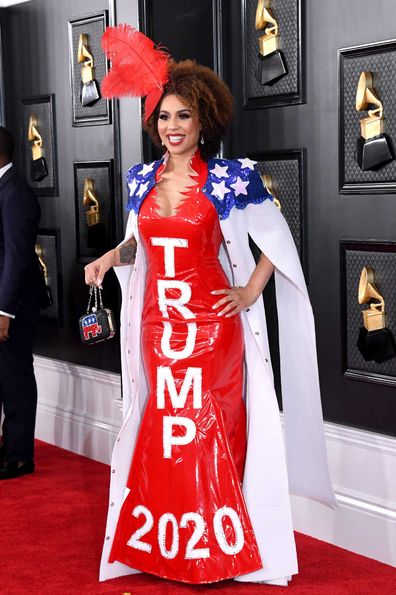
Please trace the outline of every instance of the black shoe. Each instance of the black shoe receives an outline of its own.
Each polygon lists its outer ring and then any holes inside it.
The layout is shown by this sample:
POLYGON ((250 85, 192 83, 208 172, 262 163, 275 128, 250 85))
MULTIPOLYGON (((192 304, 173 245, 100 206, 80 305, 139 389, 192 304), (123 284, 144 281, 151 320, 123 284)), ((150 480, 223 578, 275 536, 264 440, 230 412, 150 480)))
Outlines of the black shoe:
POLYGON ((24 461, 13 461, 13 460, 5 462, 0 469, 0 480, 4 479, 8 479, 17 478, 27 474, 34 473, 35 467, 33 459, 29 459, 24 461))

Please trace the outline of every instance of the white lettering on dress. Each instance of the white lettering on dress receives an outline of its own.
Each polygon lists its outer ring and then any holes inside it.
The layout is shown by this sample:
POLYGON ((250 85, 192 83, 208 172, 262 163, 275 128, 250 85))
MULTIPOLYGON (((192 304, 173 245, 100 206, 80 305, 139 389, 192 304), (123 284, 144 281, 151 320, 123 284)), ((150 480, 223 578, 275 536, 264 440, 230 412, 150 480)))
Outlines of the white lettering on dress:
POLYGON ((167 358, 177 360, 185 359, 191 355, 195 347, 195 343, 197 331, 197 327, 196 323, 187 323, 187 329, 188 329, 186 342, 184 348, 180 350, 175 350, 171 348, 170 341, 172 334, 172 323, 165 321, 163 322, 164 330, 161 340, 161 348, 163 353, 167 358))
POLYGON ((194 440, 196 433, 196 426, 193 420, 187 417, 171 416, 163 417, 163 458, 172 458, 172 445, 185 445, 190 443, 194 440), (173 436, 173 428, 174 426, 184 427, 186 431, 184 436, 173 436))
MULTIPOLYGON (((182 515, 179 525, 173 513, 165 512, 160 517, 158 521, 157 540, 161 555, 167 559, 174 559, 179 551, 179 529, 188 529, 190 535, 186 545, 184 559, 204 559, 210 557, 210 547, 199 548, 195 547, 202 538, 207 543, 207 522, 201 514, 194 512, 187 512, 182 515), (168 550, 169 537, 171 542, 168 550)), ((221 550, 227 555, 234 556, 242 550, 245 544, 245 537, 242 523, 237 512, 229 506, 225 506, 215 511, 213 519, 216 540, 221 550), (234 536, 228 531, 224 530, 223 521, 227 516, 233 527, 234 536), (235 539, 234 543, 230 543, 229 539, 235 539)), ((134 531, 127 543, 128 546, 150 554, 152 550, 152 544, 141 540, 142 537, 150 533, 154 525, 154 518, 152 513, 146 506, 139 504, 132 510, 132 516, 138 519, 142 514, 144 518, 144 523, 134 531)))
POLYGON ((169 318, 168 306, 173 306, 186 320, 195 318, 194 314, 190 309, 185 306, 189 301, 191 297, 191 286, 185 282, 176 280, 160 280, 157 281, 159 307, 164 317, 169 318), (166 297, 166 290, 176 289, 180 291, 180 298, 170 298, 166 297))
POLYGON ((175 248, 184 248, 188 247, 188 239, 178 238, 152 237, 151 242, 153 246, 159 246, 164 247, 165 276, 166 277, 175 277, 175 253, 174 255, 175 248))
POLYGON ((181 409, 185 407, 188 394, 191 387, 193 391, 193 408, 198 409, 202 407, 202 368, 188 367, 179 393, 178 395, 171 367, 161 366, 157 368, 157 409, 165 409, 165 389, 167 386, 173 409, 181 409))
MULTIPOLYGON (((192 390, 193 409, 198 409, 202 407, 202 369, 188 366, 178 394, 171 367, 157 366, 157 409, 165 409, 165 392, 167 388, 173 409, 181 409, 185 407, 189 392, 192 390)), ((158 301, 159 309, 165 318, 169 318, 168 308, 172 307, 178 311, 185 320, 195 319, 195 314, 185 305, 190 301, 192 292, 189 283, 173 279, 161 279, 157 280, 158 301), (167 297, 167 291, 176 290, 180 293, 179 297, 167 297)), ((167 416, 163 417, 163 458, 172 458, 172 446, 189 444, 194 438, 196 434, 196 426, 194 421, 188 417, 167 416), (185 434, 181 436, 173 436, 173 427, 185 427, 185 434)), ((163 321, 163 332, 161 340, 161 351, 168 359, 179 360, 188 358, 194 352, 197 330, 197 323, 187 323, 187 336, 185 345, 180 351, 172 349, 170 343, 173 331, 171 322, 163 321)), ((152 246, 160 246, 164 248, 164 259, 165 277, 175 277, 175 248, 185 248, 189 245, 187 239, 175 238, 151 237, 152 246)))

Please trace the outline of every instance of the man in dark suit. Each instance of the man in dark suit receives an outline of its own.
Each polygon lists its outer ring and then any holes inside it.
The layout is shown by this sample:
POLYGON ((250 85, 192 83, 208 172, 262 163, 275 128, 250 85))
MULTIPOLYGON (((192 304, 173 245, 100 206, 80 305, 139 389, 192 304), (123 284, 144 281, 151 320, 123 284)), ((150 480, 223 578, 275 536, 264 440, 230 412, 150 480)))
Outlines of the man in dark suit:
POLYGON ((4 412, 3 435, 0 447, 0 480, 18 477, 34 471, 34 434, 37 400, 37 390, 33 367, 32 347, 34 330, 38 317, 42 295, 42 277, 35 251, 35 245, 40 217, 40 207, 36 197, 26 182, 17 175, 11 162, 14 148, 14 143, 11 135, 4 127, 0 127, 0 404, 2 401, 4 412))

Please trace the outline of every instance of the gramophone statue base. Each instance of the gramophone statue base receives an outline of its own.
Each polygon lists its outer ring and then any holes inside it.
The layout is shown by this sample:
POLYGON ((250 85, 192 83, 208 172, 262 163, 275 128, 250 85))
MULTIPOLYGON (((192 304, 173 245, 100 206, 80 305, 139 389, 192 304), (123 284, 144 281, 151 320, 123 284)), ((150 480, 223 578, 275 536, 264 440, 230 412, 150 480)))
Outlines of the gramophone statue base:
POLYGON ((363 171, 370 170, 375 170, 379 169, 394 159, 389 139, 387 138, 385 134, 383 134, 367 139, 361 137, 357 140, 355 158, 359 166, 363 171))
POLYGON ((41 181, 48 176, 48 171, 45 159, 42 157, 37 158, 39 159, 31 160, 31 164, 30 173, 32 181, 37 182, 41 181))
POLYGON ((94 225, 88 227, 87 234, 87 248, 96 250, 100 254, 107 250, 107 235, 105 226, 100 221, 94 225))
POLYGON ((390 330, 386 328, 372 331, 368 331, 365 327, 361 327, 359 333, 357 344, 359 350, 365 361, 373 361, 381 363, 396 356, 396 351, 394 338, 390 330))
POLYGON ((275 51, 267 55, 258 54, 257 68, 255 72, 255 76, 260 85, 272 85, 287 74, 287 70, 285 61, 281 51, 276 49, 275 51))
POLYGON ((81 105, 84 107, 92 105, 98 100, 100 99, 100 95, 97 84, 95 80, 91 80, 88 82, 81 84, 81 105))

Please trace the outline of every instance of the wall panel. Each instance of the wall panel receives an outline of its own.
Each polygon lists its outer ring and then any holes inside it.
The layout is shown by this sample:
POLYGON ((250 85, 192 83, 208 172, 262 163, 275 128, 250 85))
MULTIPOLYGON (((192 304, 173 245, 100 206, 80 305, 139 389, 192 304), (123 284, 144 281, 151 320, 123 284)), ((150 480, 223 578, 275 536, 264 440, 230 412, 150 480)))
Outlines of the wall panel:
MULTIPOLYGON (((79 244, 76 235, 76 201, 82 202, 82 196, 75 197, 74 176, 74 162, 114 160, 111 201, 114 206, 110 237, 113 242, 121 239, 123 231, 123 219, 121 201, 121 174, 119 152, 118 108, 115 101, 112 122, 102 125, 73 127, 73 101, 70 80, 70 56, 68 22, 74 18, 106 10, 111 23, 114 18, 114 2, 89 0, 82 4, 76 0, 65 2, 53 2, 49 0, 32 0, 5 10, 3 14, 7 123, 16 140, 15 166, 26 179, 29 170, 30 144, 27 140, 23 116, 26 105, 21 100, 53 94, 55 107, 55 119, 54 143, 58 161, 58 184, 53 196, 39 196, 42 211, 41 228, 60 229, 61 247, 61 270, 63 313, 58 325, 48 325, 45 312, 37 334, 35 349, 36 353, 89 366, 116 371, 120 370, 118 341, 111 341, 88 348, 82 345, 79 338, 78 319, 85 311, 89 293, 84 283, 84 262, 79 262, 79 244)), ((114 274, 110 273, 104 283, 104 304, 118 312, 119 304, 118 286, 114 274)), ((91 38, 92 47, 98 47, 98 39, 94 44, 91 38)))
MULTIPOLYGON (((224 39, 229 39, 227 47, 223 47, 225 76, 235 96, 235 121, 227 149, 228 155, 236 156, 303 148, 306 152, 305 234, 307 250, 306 256, 309 273, 309 290, 315 313, 324 416, 326 420, 396 436, 396 392, 394 387, 366 383, 343 376, 342 300, 339 244, 343 239, 394 241, 394 223, 396 215, 395 194, 371 193, 369 187, 364 195, 340 195, 338 182, 339 178, 338 106, 339 102, 338 49, 373 43, 395 38, 393 23, 396 17, 396 4, 390 0, 379 0, 375 6, 375 16, 367 27, 372 4, 369 0, 349 0, 347 4, 341 0, 330 2, 320 2, 309 0, 302 2, 302 19, 305 24, 302 42, 305 52, 302 75, 305 80, 305 103, 298 105, 245 109, 243 98, 243 58, 241 16, 245 2, 241 0, 227 6, 227 18, 223 19, 224 39)), ((287 0, 274 0, 271 4, 276 15, 276 7, 287 0)), ((360 112, 357 116, 357 123, 366 114, 360 112)), ((387 74, 377 71, 378 80, 387 74)), ((393 128, 385 120, 386 130, 393 128)), ((376 68, 382 68, 380 60, 376 68)))

